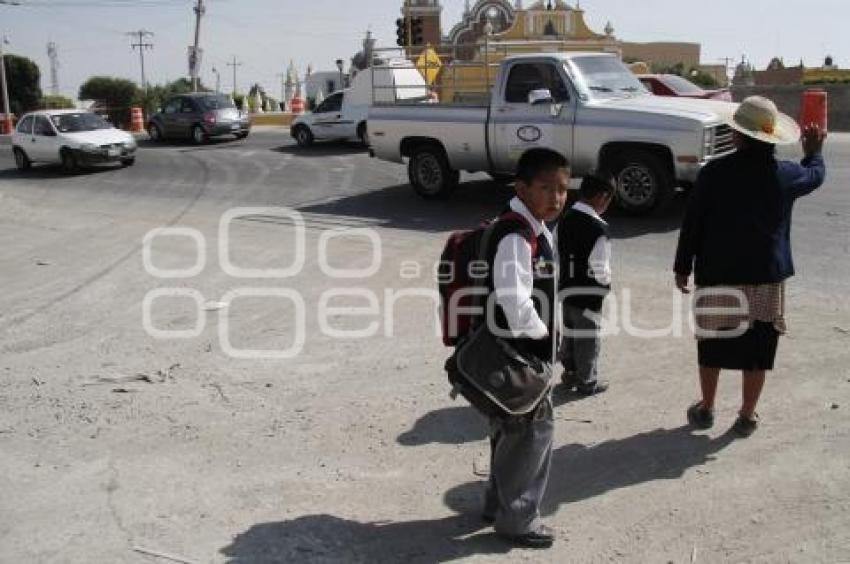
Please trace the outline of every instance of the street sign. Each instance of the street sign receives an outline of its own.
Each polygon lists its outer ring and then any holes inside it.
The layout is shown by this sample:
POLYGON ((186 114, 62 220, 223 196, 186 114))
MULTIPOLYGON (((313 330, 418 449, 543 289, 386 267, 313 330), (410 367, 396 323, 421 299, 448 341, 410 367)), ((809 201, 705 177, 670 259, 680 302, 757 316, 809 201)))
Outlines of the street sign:
POLYGON ((442 67, 441 59, 435 50, 430 46, 424 50, 418 58, 416 63, 416 67, 420 72, 429 86, 433 85, 436 81, 442 67))

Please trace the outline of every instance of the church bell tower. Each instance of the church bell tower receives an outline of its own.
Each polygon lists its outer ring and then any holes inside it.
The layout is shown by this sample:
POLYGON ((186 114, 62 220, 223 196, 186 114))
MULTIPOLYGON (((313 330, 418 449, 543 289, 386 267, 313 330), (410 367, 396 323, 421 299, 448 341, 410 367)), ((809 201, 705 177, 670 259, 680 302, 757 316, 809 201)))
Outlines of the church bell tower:
POLYGON ((442 42, 441 18, 442 6, 438 0, 405 0, 402 10, 403 17, 422 18, 422 35, 425 44, 429 44, 436 47, 442 42))

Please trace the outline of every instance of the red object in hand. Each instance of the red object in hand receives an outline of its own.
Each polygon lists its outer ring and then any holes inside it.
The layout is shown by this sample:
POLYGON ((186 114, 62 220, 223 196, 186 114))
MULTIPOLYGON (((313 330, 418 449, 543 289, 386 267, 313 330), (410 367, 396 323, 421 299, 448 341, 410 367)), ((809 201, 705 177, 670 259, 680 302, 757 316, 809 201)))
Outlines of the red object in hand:
POLYGON ((822 131, 826 132, 828 123, 828 100, 826 91, 819 89, 809 89, 804 92, 803 95, 800 119, 800 125, 804 128, 813 123, 819 126, 822 131))

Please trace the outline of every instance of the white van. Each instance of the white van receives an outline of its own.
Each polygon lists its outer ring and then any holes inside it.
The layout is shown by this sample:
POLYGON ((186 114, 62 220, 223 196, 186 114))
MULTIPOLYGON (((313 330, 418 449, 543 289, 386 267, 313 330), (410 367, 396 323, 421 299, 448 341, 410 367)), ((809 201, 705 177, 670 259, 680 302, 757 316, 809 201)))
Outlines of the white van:
POLYGON ((370 68, 360 72, 355 77, 350 88, 334 93, 326 98, 313 112, 299 116, 291 125, 291 135, 301 147, 307 147, 317 140, 342 140, 359 141, 365 145, 369 143, 368 137, 367 118, 370 106, 376 103, 395 103, 401 101, 428 101, 430 92, 421 74, 406 61, 398 61, 376 69, 370 68))

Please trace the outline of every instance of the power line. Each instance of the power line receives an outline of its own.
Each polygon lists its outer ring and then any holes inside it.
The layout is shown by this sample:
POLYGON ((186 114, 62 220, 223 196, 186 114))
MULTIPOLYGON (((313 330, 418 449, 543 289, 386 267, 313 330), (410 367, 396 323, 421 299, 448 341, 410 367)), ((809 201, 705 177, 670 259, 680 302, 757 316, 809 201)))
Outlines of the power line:
POLYGON ((237 78, 236 80, 237 72, 237 67, 242 66, 244 63, 237 61, 236 55, 234 55, 231 62, 227 62, 226 65, 232 67, 233 71, 233 95, 237 94, 237 78))
POLYGON ((126 35, 133 37, 138 37, 138 43, 132 43, 131 46, 134 51, 137 47, 139 50, 141 69, 141 85, 143 89, 147 88, 146 76, 145 76, 144 53, 145 49, 152 49, 154 44, 145 42, 145 37, 153 37, 155 33, 142 29, 137 31, 129 32, 126 35))

